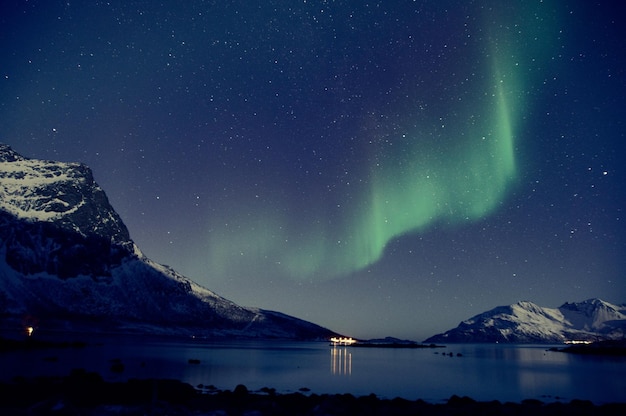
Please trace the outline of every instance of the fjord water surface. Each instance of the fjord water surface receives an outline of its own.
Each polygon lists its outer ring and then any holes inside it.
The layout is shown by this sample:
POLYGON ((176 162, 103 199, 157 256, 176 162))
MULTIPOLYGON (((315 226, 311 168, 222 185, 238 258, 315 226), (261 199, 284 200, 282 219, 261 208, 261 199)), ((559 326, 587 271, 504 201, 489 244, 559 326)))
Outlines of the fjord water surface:
POLYGON ((590 400, 597 404, 626 401, 626 357, 612 357, 582 356, 550 351, 543 345, 453 344, 444 348, 409 349, 334 347, 322 342, 246 341, 223 342, 177 341, 143 341, 123 339, 108 339, 85 347, 4 352, 0 355, 1 377, 5 382, 16 376, 67 375, 72 368, 79 368, 99 372, 107 381, 124 381, 131 378, 165 378, 182 380, 194 386, 213 386, 220 390, 232 389, 239 384, 245 384, 251 391, 267 387, 282 393, 304 390, 319 394, 330 393, 348 393, 358 396, 374 394, 382 398, 398 397, 438 402, 455 394, 480 400, 519 401, 530 398, 546 401, 581 399, 590 400), (112 363, 123 363, 123 371, 112 371, 112 363))

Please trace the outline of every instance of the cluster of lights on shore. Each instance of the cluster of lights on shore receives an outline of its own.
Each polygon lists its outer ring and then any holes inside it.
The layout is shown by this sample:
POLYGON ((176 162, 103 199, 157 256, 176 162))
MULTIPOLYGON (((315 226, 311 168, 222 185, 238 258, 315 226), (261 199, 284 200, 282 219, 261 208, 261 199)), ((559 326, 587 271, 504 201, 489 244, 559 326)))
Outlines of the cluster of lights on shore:
POLYGON ((358 341, 354 339, 350 337, 351 338, 343 337, 333 337, 329 339, 333 345, 351 345, 357 342, 358 341))

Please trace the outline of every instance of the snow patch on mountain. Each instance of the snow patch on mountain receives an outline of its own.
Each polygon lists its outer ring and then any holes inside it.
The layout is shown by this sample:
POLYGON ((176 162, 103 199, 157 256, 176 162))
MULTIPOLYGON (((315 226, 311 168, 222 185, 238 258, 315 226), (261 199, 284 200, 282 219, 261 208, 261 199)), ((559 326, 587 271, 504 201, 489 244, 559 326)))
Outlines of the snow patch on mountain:
POLYGON ((148 259, 130 238, 127 228, 110 204, 104 192, 94 180, 92 172, 86 165, 28 159, 13 151, 9 146, 0 144, 0 324, 7 326, 27 316, 41 326, 58 330, 70 329, 116 331, 124 330, 207 336, 273 337, 299 339, 326 338, 335 334, 329 330, 308 322, 276 312, 240 306, 199 285, 168 267, 148 259))
POLYGON ((475 316, 460 323, 458 327, 429 338, 423 342, 498 342, 521 343, 560 343, 570 341, 587 341, 623 339, 626 328, 626 305, 617 306, 599 299, 590 299, 582 302, 566 303, 558 308, 541 307, 531 302, 525 301, 506 306, 501 306, 475 316))
POLYGON ((130 238, 128 231, 118 215, 110 205, 104 192, 94 180, 92 171, 85 164, 47 161, 26 158, 18 154, 6 145, 0 143, 0 210, 11 214, 15 217, 32 223, 41 222, 52 223, 67 230, 75 232, 83 236, 101 236, 119 244, 130 243, 130 238))

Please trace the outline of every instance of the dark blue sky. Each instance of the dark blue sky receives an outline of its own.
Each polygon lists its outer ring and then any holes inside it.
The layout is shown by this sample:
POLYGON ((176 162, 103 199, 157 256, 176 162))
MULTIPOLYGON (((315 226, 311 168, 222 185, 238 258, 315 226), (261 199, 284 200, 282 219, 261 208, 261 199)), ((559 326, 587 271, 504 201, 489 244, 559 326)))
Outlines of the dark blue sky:
POLYGON ((626 301, 624 209, 626 205, 624 181, 626 98, 624 7, 610 2, 503 2, 204 1, 113 1, 109 2, 15 1, 0 6, 0 139, 27 157, 87 162, 144 253, 237 303, 282 311, 357 337, 392 336, 421 339, 454 326, 461 320, 495 306, 527 299, 548 307, 596 296, 617 304, 626 301))

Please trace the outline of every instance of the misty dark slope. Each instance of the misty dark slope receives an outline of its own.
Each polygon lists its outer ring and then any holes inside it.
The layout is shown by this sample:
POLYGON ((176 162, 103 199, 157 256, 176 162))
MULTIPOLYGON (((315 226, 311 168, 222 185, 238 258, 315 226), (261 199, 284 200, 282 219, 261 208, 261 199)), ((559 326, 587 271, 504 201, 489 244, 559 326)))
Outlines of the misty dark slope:
POLYGON ((103 190, 97 185, 89 168, 82 164, 28 159, 14 152, 9 146, 0 144, 0 311, 3 328, 33 323, 42 329, 62 329, 103 331, 123 331, 214 336, 271 337, 300 339, 327 338, 332 331, 302 320, 276 312, 242 307, 202 287, 168 267, 156 263, 145 257, 131 239, 128 230, 110 204, 103 190))
POLYGON ((506 306, 501 306, 475 316, 460 323, 459 326, 444 333, 428 338, 425 342, 443 343, 448 342, 485 342, 518 343, 560 343, 568 341, 591 341, 624 339, 626 331, 626 305, 616 305, 597 299, 589 299, 581 302, 566 303, 558 308, 546 308, 526 301, 506 306))

